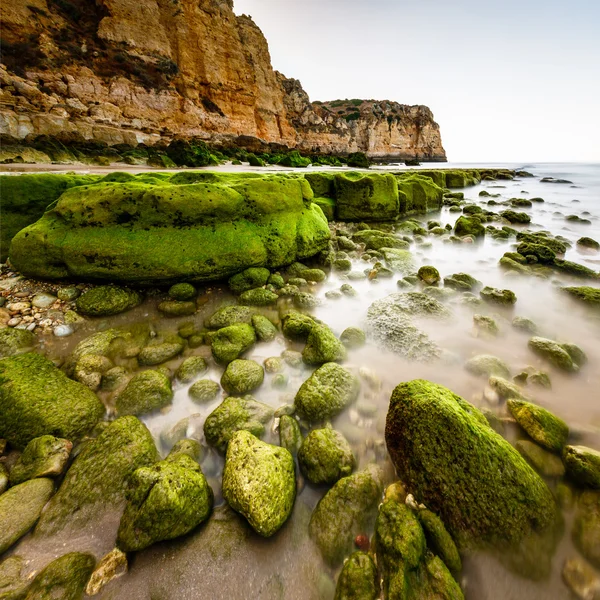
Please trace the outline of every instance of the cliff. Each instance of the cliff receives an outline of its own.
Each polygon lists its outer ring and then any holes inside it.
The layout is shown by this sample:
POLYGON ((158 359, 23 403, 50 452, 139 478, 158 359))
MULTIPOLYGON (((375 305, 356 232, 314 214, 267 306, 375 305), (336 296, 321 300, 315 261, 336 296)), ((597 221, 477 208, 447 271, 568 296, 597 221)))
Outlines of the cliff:
POLYGON ((312 103, 298 81, 286 78, 272 68, 267 42, 250 17, 234 15, 232 0, 110 0, 4 0, 0 5, 2 25, 2 64, 0 68, 0 133, 22 140, 46 134, 64 139, 84 139, 116 144, 156 143, 178 137, 198 137, 218 143, 257 143, 261 140, 309 152, 345 154, 361 150, 374 157, 446 160, 438 128, 428 107, 400 105, 394 102, 356 101, 312 103))

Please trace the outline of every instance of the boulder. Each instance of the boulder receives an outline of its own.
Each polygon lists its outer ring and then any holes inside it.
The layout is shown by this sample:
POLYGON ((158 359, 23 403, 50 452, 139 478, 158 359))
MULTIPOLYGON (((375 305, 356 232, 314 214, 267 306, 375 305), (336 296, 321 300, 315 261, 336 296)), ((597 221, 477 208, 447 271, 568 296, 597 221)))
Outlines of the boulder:
POLYGON ((333 484, 342 477, 350 475, 357 464, 349 443, 341 433, 329 427, 321 429, 314 429, 305 437, 298 452, 298 461, 302 472, 312 484, 333 484))
POLYGON ((377 600, 379 597, 379 585, 377 569, 370 555, 364 552, 354 552, 345 562, 337 582, 334 600, 377 600))
POLYGON ((132 415, 140 415, 149 413, 164 407, 171 403, 173 396, 170 379, 163 373, 156 370, 148 370, 140 372, 133 376, 127 385, 120 393, 117 397, 115 403, 116 409, 119 416, 132 415))
POLYGON ((583 446, 565 446, 563 453, 563 459, 568 477, 579 486, 595 489, 600 489, 600 452, 591 448, 583 446))
POLYGON ((227 364, 236 359, 250 348, 255 343, 256 339, 255 332, 251 325, 245 324, 236 324, 219 329, 212 338, 211 348, 213 356, 218 363, 227 364))
POLYGON ((391 174, 375 174, 367 175, 360 173, 344 173, 335 175, 336 205, 336 216, 338 220, 360 221, 364 220, 375 221, 389 221, 397 218, 400 208, 397 179, 391 174))
POLYGON ((481 412, 445 387, 422 380, 415 380, 397 385, 392 395, 386 421, 385 437, 388 450, 400 478, 417 500, 439 515, 460 547, 475 547, 498 543, 516 544, 529 534, 550 528, 556 521, 556 507, 551 493, 543 481, 512 446, 492 429, 481 412))
POLYGON ((253 315, 251 322, 259 341, 265 342, 269 342, 274 340, 278 333, 277 327, 266 317, 262 315, 253 315))
POLYGON ((560 419, 547 410, 541 407, 526 401, 515 399, 509 399, 507 403, 508 409, 517 422, 530 437, 540 445, 549 450, 557 453, 561 452, 567 441, 569 433, 569 429, 565 422, 560 419))
POLYGON ((485 234, 485 229, 478 217, 472 217, 462 216, 457 219, 454 228, 455 235, 461 237, 469 235, 476 237, 483 237, 485 234))
POLYGON ((73 442, 78 440, 100 420, 105 412, 104 406, 92 391, 80 383, 71 380, 50 361, 41 355, 33 353, 27 353, 9 357, 0 361, 0 432, 0 438, 5 438, 14 447, 22 449, 33 439, 40 436, 50 434, 67 439, 73 442))
POLYGON ((237 431, 231 438, 227 450, 223 475, 223 497, 233 509, 245 517, 256 532, 265 537, 270 537, 280 529, 290 515, 294 504, 296 492, 295 469, 294 459, 288 450, 262 442, 247 431, 237 431))
POLYGON ((510 306, 515 304, 517 300, 516 295, 511 290, 503 289, 502 290, 486 286, 480 292, 481 299, 488 303, 497 304, 505 306, 510 306))
POLYGON ((549 339, 538 337, 532 337, 528 343, 528 347, 537 355, 547 360, 556 367, 568 372, 574 372, 579 370, 579 366, 574 361, 569 352, 561 344, 549 339))
POLYGON ((28 480, 41 477, 57 477, 62 473, 68 461, 72 446, 70 441, 49 435, 44 435, 30 441, 10 472, 10 482, 13 486, 28 480))
POLYGON ((115 315, 124 312, 133 308, 141 303, 141 296, 135 291, 112 285, 101 286, 90 289, 77 298, 76 305, 78 313, 86 316, 103 317, 115 315))
POLYGON ((319 365, 330 362, 343 361, 346 357, 346 351, 344 345, 338 340, 330 329, 325 325, 315 325, 310 331, 302 355, 304 362, 310 365, 319 365))
POLYGON ((11 259, 15 268, 28 277, 60 279, 68 277, 117 283, 170 284, 184 280, 192 283, 222 279, 250 267, 276 268, 314 255, 327 247, 330 235, 327 221, 319 207, 311 202, 313 194, 306 180, 283 174, 248 177, 244 174, 197 173, 191 178, 177 173, 159 184, 146 181, 105 182, 68 190, 40 220, 18 233, 12 241, 11 259))
POLYGON ((264 379, 264 371, 263 367, 254 361, 248 360, 237 359, 228 364, 221 379, 221 385, 226 392, 237 395, 244 395, 254 390, 260 386, 264 379))
POLYGON ((315 320, 309 316, 298 312, 290 312, 283 316, 282 323, 282 330, 285 337, 295 341, 306 341, 310 332, 317 324, 315 320))

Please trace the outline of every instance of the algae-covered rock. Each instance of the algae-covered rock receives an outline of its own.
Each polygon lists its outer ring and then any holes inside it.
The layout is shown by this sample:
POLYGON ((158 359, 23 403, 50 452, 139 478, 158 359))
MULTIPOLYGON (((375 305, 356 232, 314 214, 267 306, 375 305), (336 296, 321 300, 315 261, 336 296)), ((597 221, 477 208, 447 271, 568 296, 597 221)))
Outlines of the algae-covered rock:
POLYGON ((189 383, 208 370, 208 366, 205 359, 199 356, 192 356, 185 359, 177 369, 176 374, 177 379, 183 383, 189 383))
POLYGON ((517 543, 531 532, 543 530, 553 525, 556 517, 556 508, 551 493, 544 483, 514 448, 491 428, 481 412, 446 388, 423 380, 414 380, 397 386, 392 395, 386 421, 385 439, 392 460, 401 479, 419 502, 423 502, 441 518, 459 546, 466 547, 506 542, 517 543))
POLYGON ((212 354, 216 361, 222 364, 227 364, 236 359, 250 348, 256 341, 256 337, 255 332, 252 326, 247 324, 236 324, 218 330, 213 337, 211 346, 212 354))
POLYGON ((391 174, 375 174, 367 175, 356 173, 345 173, 335 175, 336 207, 336 216, 338 220, 360 221, 366 219, 372 221, 387 221, 396 219, 399 213, 400 208, 397 179, 391 174))
POLYGON ((507 379, 510 375, 510 370, 504 361, 492 355, 486 355, 482 354, 471 358, 465 364, 465 369, 474 375, 481 376, 487 376, 496 375, 507 379))
POLYGON ((521 242, 517 248, 517 252, 525 257, 530 256, 535 256, 538 262, 542 264, 552 264, 556 256, 555 252, 546 246, 546 245, 528 242, 521 242))
POLYGON ((204 427, 205 440, 220 451, 225 452, 228 444, 234 433, 239 430, 245 430, 260 438, 265 433, 265 425, 272 419, 274 410, 269 406, 256 401, 253 397, 248 395, 242 398, 236 397, 228 397, 207 417, 204 427))
POLYGON ((354 537, 372 528, 377 514, 377 506, 380 501, 383 490, 383 473, 377 465, 369 465, 366 469, 339 480, 321 499, 314 510, 310 521, 309 530, 310 536, 316 543, 326 561, 333 566, 339 565, 352 549, 354 537))
POLYGON ((279 297, 277 294, 265 288, 256 288, 243 292, 240 296, 240 302, 245 305, 260 306, 268 306, 276 303, 279 297))
POLYGON ((539 473, 545 477, 562 477, 565 473, 565 468, 561 458, 551 453, 535 443, 528 440, 518 440, 515 445, 516 448, 532 467, 539 473))
POLYGON ((344 330, 340 336, 340 340, 346 348, 358 348, 362 346, 366 343, 366 336, 363 330, 359 328, 355 327, 349 327, 344 330))
POLYGON ((274 340, 278 332, 277 327, 266 317, 262 315, 253 315, 251 322, 257 337, 260 341, 267 342, 274 340))
POLYGON ((340 361, 346 359, 346 351, 344 345, 338 340, 330 329, 325 325, 315 325, 310 330, 305 347, 302 353, 303 361, 310 365, 319 365, 324 363, 340 361))
POLYGON ((579 498, 577 504, 577 509, 573 526, 572 536, 576 547, 589 562, 597 568, 600 568, 600 492, 585 491, 579 498))
POLYGON ((90 389, 95 391, 100 385, 102 380, 103 374, 110 370, 114 366, 110 359, 104 356, 92 354, 87 354, 79 359, 76 364, 73 373, 74 379, 83 384, 90 389))
POLYGON ((263 367, 254 361, 248 360, 237 359, 229 363, 221 379, 221 385, 225 391, 231 394, 244 395, 254 390, 261 385, 264 379, 264 371, 263 367))
POLYGON ((120 417, 111 423, 98 437, 88 442, 70 467, 58 492, 49 504, 36 529, 36 533, 50 534, 62 529, 68 524, 73 527, 82 526, 88 523, 90 518, 107 510, 113 510, 123 502, 125 489, 130 476, 137 468, 150 465, 159 458, 150 432, 135 416, 120 417))
POLYGON ((72 277, 100 281, 153 284, 170 284, 182 281, 195 282, 223 279, 250 267, 276 268, 316 254, 327 247, 330 235, 327 221, 319 207, 311 202, 313 195, 308 182, 295 176, 281 174, 249 177, 244 174, 203 173, 187 177, 177 174, 159 184, 146 181, 105 182, 69 189, 40 220, 18 233, 12 241, 11 259, 18 270, 30 277, 57 278, 72 277))
POLYGON ((105 411, 104 406, 93 392, 82 384, 70 380, 47 359, 39 354, 25 353, 0 360, 0 438, 5 438, 14 447, 22 449, 33 439, 43 435, 50 434, 74 441, 78 440, 101 419, 105 411))
POLYGON ((162 461, 151 466, 138 468, 132 475, 127 494, 127 504, 121 520, 117 536, 117 546, 125 552, 139 551, 158 541, 173 539, 188 533, 208 518, 212 509, 213 501, 213 493, 197 462, 185 454, 180 454, 175 459, 162 461))
POLYGON ((298 452, 298 462, 303 473, 313 484, 333 484, 342 477, 350 475, 356 465, 356 461, 349 443, 341 433, 329 427, 312 430, 305 438, 298 452))
POLYGON ((462 216, 457 219, 454 228, 455 235, 461 237, 469 235, 472 235, 476 237, 483 237, 485 234, 485 229, 478 217, 472 217, 462 216))
POLYGON ((500 330, 497 323, 495 319, 486 315, 474 314, 473 319, 474 326, 478 335, 482 335, 488 337, 496 337, 499 333, 500 330))
POLYGON ((201 403, 207 403, 215 399, 219 394, 221 389, 219 384, 209 379, 201 379, 193 384, 188 391, 190 397, 194 402, 201 403))
POLYGON ((126 311, 136 306, 141 303, 141 296, 135 291, 120 287, 110 285, 108 286, 101 286, 90 289, 77 298, 76 304, 78 313, 88 316, 99 317, 115 315, 126 311))
POLYGON ((173 395, 170 380, 164 373, 154 370, 148 370, 135 374, 127 385, 117 397, 115 404, 118 416, 133 415, 142 415, 164 407, 172 401, 173 395))
POLYGON ((361 552, 355 552, 345 562, 337 582, 335 596, 334 600, 377 600, 379 597, 379 586, 377 570, 372 558, 367 553, 361 552))
POLYGON ((566 443, 569 433, 568 425, 544 408, 528 402, 516 399, 509 399, 507 403, 508 409, 517 422, 534 441, 551 451, 560 453, 566 443))
POLYGON ((500 212, 500 216, 508 221, 512 224, 527 224, 531 222, 531 217, 527 213, 510 210, 507 210, 500 212))
POLYGON ((169 297, 176 301, 188 301, 193 300, 196 296, 196 290, 194 286, 188 283, 177 283, 169 288, 168 293, 169 297))
POLYGON ((36 342, 36 335, 25 329, 19 329, 8 327, 0 329, 0 359, 20 353, 25 352, 33 348, 36 342))
POLYGON ((64 555, 48 564, 35 578, 28 589, 24 600, 52 600, 60 598, 60 600, 82 600, 86 586, 95 566, 95 558, 90 554, 77 552, 73 552, 64 555))
POLYGON ((256 309, 244 306, 235 306, 226 306, 219 309, 208 318, 205 321, 205 326, 210 329, 220 329, 237 324, 250 324, 256 309))
POLYGON ((232 437, 228 445, 223 476, 223 496, 230 506, 245 517, 256 532, 265 537, 269 537, 281 528, 290 515, 295 501, 296 489, 294 460, 288 450, 262 442, 248 431, 237 431, 232 437))
POLYGON ((158 310, 163 314, 169 317, 177 317, 193 315, 196 311, 196 303, 192 301, 186 301, 168 300, 161 302, 158 306, 158 310))
POLYGON ((303 440, 301 431, 297 421, 294 417, 285 414, 280 417, 279 428, 279 434, 280 446, 288 450, 293 457, 296 457, 303 440))
POLYGON ((128 564, 126 554, 121 551, 116 547, 99 560, 90 578, 86 587, 85 592, 88 596, 92 596, 96 595, 109 583, 115 579, 122 576, 127 572, 128 564))
POLYGON ((558 343, 549 339, 538 337, 532 337, 528 343, 528 347, 536 354, 547 360, 555 366, 568 372, 573 372, 578 370, 578 366, 564 347, 558 343))
POLYGON ((422 266, 417 273, 418 277, 421 281, 427 285, 434 285, 438 284, 440 280, 440 276, 439 272, 435 267, 431 266, 422 266))
POLYGON ((30 441, 11 470, 10 475, 11 485, 16 485, 30 479, 42 477, 56 477, 62 473, 68 460, 72 446, 70 441, 49 435, 44 435, 30 441))
POLYGON ((141 350, 138 356, 138 361, 141 366, 155 366, 172 359, 179 355, 184 350, 184 340, 176 336, 174 339, 166 341, 159 340, 150 344, 141 350))
POLYGON ((38 478, 22 483, 11 488, 0 496, 0 521, 3 525, 0 529, 0 555, 6 551, 33 527, 37 521, 44 507, 51 497, 54 491, 54 484, 49 478, 38 478))
POLYGON ((440 557, 443 562, 453 576, 457 577, 460 573, 462 569, 462 562, 457 548, 452 538, 446 529, 442 520, 433 512, 426 508, 417 510, 417 517, 423 529, 428 547, 433 553, 440 557))
POLYGON ((511 290, 505 289, 498 289, 487 286, 480 291, 480 296, 485 302, 507 306, 515 305, 517 299, 516 295, 511 290))
POLYGON ((285 337, 295 341, 306 341, 310 332, 317 324, 310 316, 297 312, 289 312, 283 316, 282 323, 282 330, 285 337))
POLYGON ((345 407, 356 399, 359 389, 359 383, 356 377, 349 371, 335 363, 326 363, 315 371, 302 385, 296 395, 294 405, 299 415, 310 422, 318 422, 330 419, 339 414, 345 407))
POLYGON ((591 448, 583 446, 565 446, 563 453, 563 461, 565 465, 566 471, 571 480, 580 486, 595 489, 600 489, 600 452, 591 448))
POLYGON ((600 288, 594 288, 587 286, 576 286, 572 287, 565 287, 561 289, 572 297, 580 301, 593 307, 600 307, 600 288))

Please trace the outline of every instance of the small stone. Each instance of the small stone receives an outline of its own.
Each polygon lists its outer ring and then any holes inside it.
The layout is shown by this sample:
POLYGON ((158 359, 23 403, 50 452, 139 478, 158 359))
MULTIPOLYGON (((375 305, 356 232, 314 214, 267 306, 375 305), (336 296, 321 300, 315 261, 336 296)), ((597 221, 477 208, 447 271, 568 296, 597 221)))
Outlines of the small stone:
POLYGON ((195 287, 191 284, 187 283, 179 283, 172 286, 171 287, 168 292, 169 297, 177 301, 188 301, 193 300, 196 296, 196 291, 195 287))
POLYGON ((349 327, 344 330, 340 336, 340 340, 346 348, 358 348, 362 346, 366 343, 366 336, 363 330, 356 327, 349 327))
POLYGON ((285 363, 283 359, 279 357, 270 357, 265 359, 263 363, 266 373, 282 373, 285 367, 285 363))
POLYGON ((117 548, 115 548, 100 560, 90 578, 85 590, 85 595, 92 596, 99 594, 102 589, 109 583, 115 579, 120 577, 126 573, 128 569, 127 557, 126 554, 117 548))
POLYGON ((572 558, 565 562, 562 573, 563 580, 568 588, 572 591, 575 596, 581 600, 600 600, 600 579, 589 565, 579 558, 572 558))
POLYGON ((197 356, 193 356, 184 360, 177 370, 176 375, 177 379, 183 383, 189 383, 208 370, 208 366, 204 358, 197 356))
POLYGON ((161 302, 158 306, 158 310, 165 315, 173 317, 188 316, 193 315, 196 311, 196 306, 195 302, 189 301, 168 300, 161 302))
POLYGON ((38 293, 33 297, 32 302, 32 306, 39 308, 48 308, 57 301, 57 297, 53 295, 45 293, 38 293))
POLYGON ((189 396, 194 402, 202 404, 203 403, 207 403, 215 399, 219 395, 221 388, 218 383, 208 379, 201 379, 193 384, 188 391, 189 396))
POLYGON ((67 324, 63 325, 59 325, 54 328, 53 332, 56 337, 66 337, 72 335, 74 332, 74 328, 70 325, 65 325, 67 324))
POLYGON ((13 317, 15 318, 11 318, 7 323, 8 326, 10 327, 14 327, 18 326, 21 322, 22 319, 19 317, 13 317))
POLYGON ((75 287, 69 287, 67 288, 63 288, 58 291, 57 295, 59 300, 66 301, 72 301, 77 299, 81 295, 81 291, 75 287))

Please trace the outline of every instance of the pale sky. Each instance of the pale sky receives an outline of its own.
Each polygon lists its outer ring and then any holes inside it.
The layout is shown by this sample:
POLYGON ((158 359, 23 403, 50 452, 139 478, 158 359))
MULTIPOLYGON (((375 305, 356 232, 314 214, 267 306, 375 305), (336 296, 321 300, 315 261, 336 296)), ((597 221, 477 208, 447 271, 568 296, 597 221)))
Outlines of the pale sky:
POLYGON ((236 14, 250 14, 268 39, 273 66, 287 76, 299 79, 312 100, 331 100, 340 98, 387 99, 407 104, 425 104, 431 108, 440 127, 449 161, 600 161, 600 0, 453 0, 234 0, 236 14))

